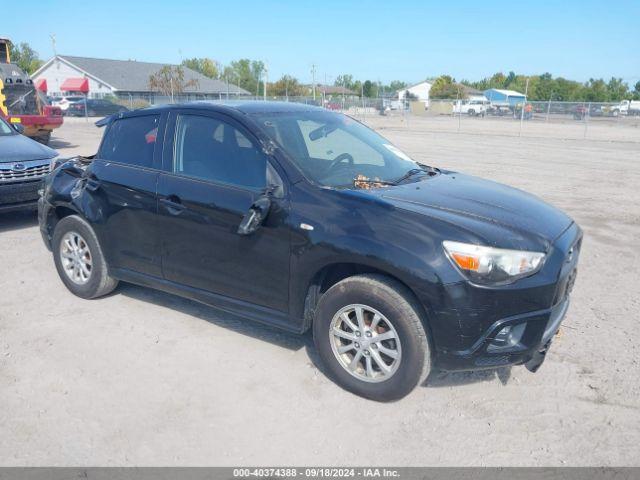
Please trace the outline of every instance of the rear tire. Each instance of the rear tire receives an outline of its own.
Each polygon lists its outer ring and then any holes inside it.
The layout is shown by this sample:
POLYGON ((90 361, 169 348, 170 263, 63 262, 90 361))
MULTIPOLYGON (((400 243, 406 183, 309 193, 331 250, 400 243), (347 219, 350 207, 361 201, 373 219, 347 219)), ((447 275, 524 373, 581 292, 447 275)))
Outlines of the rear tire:
POLYGON ((408 289, 398 282, 382 275, 366 274, 350 277, 341 281, 329 289, 320 299, 313 324, 313 333, 315 346, 330 377, 348 391, 369 399, 386 402, 401 399, 426 379, 430 371, 430 350, 419 307, 408 289))
POLYGON ((106 295, 115 289, 118 284, 117 280, 109 276, 106 262, 97 238, 91 226, 78 215, 71 215, 60 220, 55 227, 52 240, 52 247, 55 265, 61 279, 67 288, 74 294, 82 298, 91 299, 106 295))

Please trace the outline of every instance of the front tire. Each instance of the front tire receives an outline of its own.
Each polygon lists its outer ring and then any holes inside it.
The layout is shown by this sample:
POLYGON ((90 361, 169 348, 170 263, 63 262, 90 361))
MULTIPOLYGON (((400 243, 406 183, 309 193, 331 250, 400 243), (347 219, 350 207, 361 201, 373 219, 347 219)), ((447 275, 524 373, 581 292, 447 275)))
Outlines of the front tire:
POLYGON ((74 294, 82 298, 91 299, 106 295, 116 288, 118 281, 109 275, 107 265, 96 235, 90 225, 78 215, 71 215, 60 220, 55 227, 52 240, 52 247, 55 265, 61 279, 67 288, 74 294))
POLYGON ((404 397, 425 380, 430 371, 430 350, 419 307, 406 287, 396 281, 381 275, 368 274, 353 276, 341 281, 329 289, 320 299, 313 324, 314 343, 323 363, 332 379, 345 389, 363 397, 379 401, 393 401, 404 397))

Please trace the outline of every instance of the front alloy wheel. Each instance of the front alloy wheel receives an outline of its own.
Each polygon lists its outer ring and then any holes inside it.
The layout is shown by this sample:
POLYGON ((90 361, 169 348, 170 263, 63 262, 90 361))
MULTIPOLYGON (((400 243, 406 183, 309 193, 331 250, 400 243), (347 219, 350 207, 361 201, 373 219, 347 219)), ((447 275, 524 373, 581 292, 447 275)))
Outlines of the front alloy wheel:
POLYGON ((340 365, 349 373, 355 377, 366 382, 378 382, 387 380, 396 372, 401 361, 401 346, 399 337, 393 325, 387 318, 374 308, 365 305, 355 304, 346 306, 337 312, 332 321, 329 334, 332 350, 340 365))
POLYGON ((327 374, 343 388, 367 398, 380 401, 393 401, 404 397, 417 385, 423 382, 430 370, 430 350, 424 326, 421 308, 411 291, 394 279, 378 274, 359 274, 344 279, 331 286, 321 297, 316 308, 312 327, 315 346, 327 374))

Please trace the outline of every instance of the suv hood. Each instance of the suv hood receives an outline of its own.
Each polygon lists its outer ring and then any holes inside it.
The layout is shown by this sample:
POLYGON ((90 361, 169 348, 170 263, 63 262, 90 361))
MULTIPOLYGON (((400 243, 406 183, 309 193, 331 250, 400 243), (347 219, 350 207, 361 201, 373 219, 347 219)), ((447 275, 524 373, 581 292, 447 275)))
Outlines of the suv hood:
POLYGON ((29 138, 23 135, 16 134, 12 135, 0 136, 0 163, 7 162, 20 162, 32 160, 39 160, 52 158, 58 155, 56 151, 29 138))
POLYGON ((496 244, 509 243, 517 239, 536 239, 546 247, 571 225, 572 219, 563 212, 532 195, 517 189, 494 182, 454 172, 443 172, 442 174, 418 182, 386 188, 368 190, 367 193, 375 195, 397 207, 434 217, 460 226, 477 235, 485 237, 488 231, 497 230, 497 238, 487 239, 496 244), (512 232, 511 238, 504 238, 505 232, 512 232), (499 226, 499 229, 487 229, 486 226, 499 226))

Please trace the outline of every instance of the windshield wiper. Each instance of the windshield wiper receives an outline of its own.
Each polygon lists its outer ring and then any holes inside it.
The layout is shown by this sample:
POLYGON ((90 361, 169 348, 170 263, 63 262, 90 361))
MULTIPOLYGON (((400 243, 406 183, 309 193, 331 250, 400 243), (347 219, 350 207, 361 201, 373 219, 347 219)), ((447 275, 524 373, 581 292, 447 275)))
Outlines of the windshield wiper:
POLYGON ((438 171, 432 167, 422 164, 418 164, 421 168, 413 168, 409 170, 403 175, 397 179, 392 182, 396 185, 409 178, 420 173, 425 173, 433 175, 438 171))
POLYGON ((354 178, 353 183, 363 183, 374 184, 393 185, 397 185, 396 182, 390 181, 379 180, 371 179, 355 179, 354 178))

